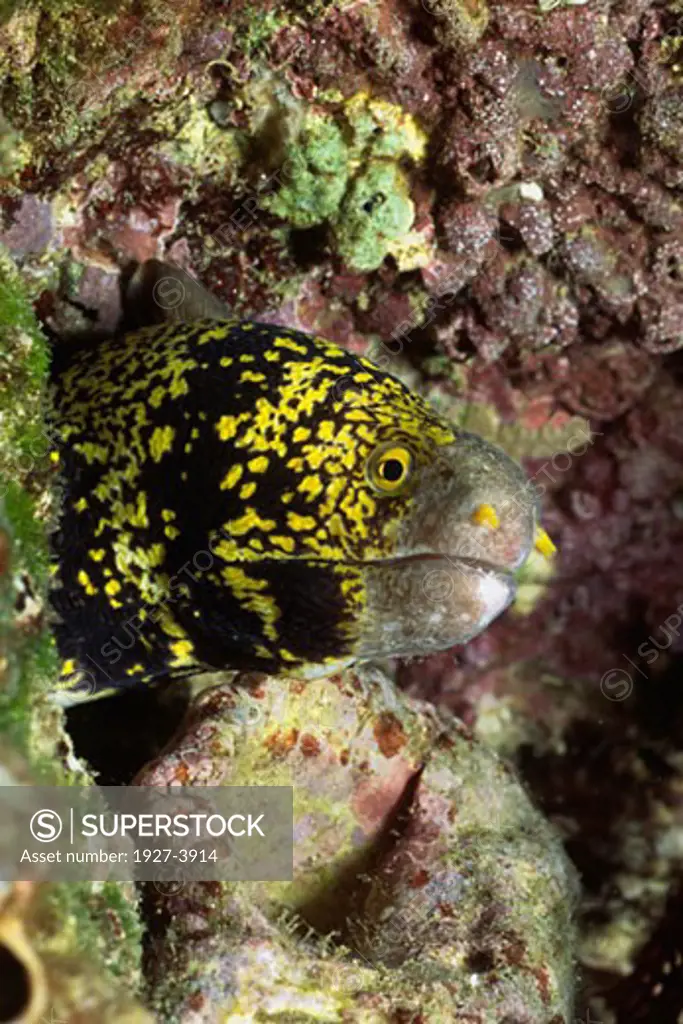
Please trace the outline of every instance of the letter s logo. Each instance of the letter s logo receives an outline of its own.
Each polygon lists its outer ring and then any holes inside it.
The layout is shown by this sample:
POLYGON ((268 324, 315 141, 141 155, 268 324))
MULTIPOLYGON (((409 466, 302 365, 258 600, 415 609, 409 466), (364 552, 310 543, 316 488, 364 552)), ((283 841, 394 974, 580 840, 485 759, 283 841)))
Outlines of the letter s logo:
POLYGON ((30 822, 30 829, 31 833, 35 839, 41 842, 52 842, 58 838, 62 831, 63 825, 61 818, 55 811, 48 809, 42 809, 33 815, 30 822))

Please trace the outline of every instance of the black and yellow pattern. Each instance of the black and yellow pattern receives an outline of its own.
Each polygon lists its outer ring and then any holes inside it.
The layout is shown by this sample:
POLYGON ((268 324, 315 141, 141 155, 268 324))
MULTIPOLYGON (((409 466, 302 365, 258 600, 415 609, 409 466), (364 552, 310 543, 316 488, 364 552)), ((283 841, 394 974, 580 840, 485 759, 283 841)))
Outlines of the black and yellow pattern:
POLYGON ((437 459, 439 449, 456 441, 455 431, 398 380, 324 339, 260 323, 206 320, 197 323, 147 328, 66 357, 54 367, 54 406, 64 493, 61 521, 54 537, 56 638, 64 659, 64 684, 89 683, 91 690, 192 672, 203 666, 284 672, 353 658, 366 597, 361 565, 393 556, 398 528, 410 513, 416 469, 437 459))

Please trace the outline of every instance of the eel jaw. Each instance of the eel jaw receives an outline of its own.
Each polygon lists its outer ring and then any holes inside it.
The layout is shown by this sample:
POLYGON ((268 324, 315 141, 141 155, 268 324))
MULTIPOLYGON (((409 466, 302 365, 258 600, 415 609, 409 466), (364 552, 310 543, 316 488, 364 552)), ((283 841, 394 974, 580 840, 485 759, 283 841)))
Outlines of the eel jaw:
POLYGON ((362 659, 394 657, 422 656, 465 643, 478 635, 510 605, 516 593, 516 580, 510 571, 473 559, 436 554, 410 556, 366 565, 364 571, 367 604, 357 656, 362 659))

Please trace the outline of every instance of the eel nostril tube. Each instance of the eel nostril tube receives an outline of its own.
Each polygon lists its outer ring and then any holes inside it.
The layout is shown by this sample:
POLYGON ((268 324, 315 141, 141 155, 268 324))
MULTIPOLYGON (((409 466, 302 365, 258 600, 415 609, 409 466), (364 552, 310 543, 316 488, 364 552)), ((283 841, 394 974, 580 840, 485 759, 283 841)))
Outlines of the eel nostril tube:
POLYGON ((494 530, 499 528, 500 524, 500 519, 494 507, 487 503, 481 503, 474 511, 472 515, 472 521, 477 525, 485 526, 494 530))
POLYGON ((0 916, 0 1024, 39 1024, 45 1012, 47 1003, 45 975, 41 964, 26 937, 22 923, 18 919, 8 916, 4 917, 0 916))
POLYGON ((551 558, 557 550, 555 545, 545 530, 541 527, 537 525, 534 541, 534 546, 537 551, 547 559, 551 558))

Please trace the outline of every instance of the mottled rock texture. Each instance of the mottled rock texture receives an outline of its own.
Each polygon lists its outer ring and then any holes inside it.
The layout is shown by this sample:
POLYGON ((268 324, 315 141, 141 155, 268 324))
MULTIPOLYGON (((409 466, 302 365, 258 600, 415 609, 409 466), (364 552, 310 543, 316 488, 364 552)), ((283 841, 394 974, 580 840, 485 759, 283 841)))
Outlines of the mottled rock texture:
POLYGON ((573 1000, 573 910, 577 882, 556 835, 537 812, 514 774, 452 717, 439 715, 430 705, 394 694, 389 680, 371 672, 351 672, 314 682, 244 677, 204 692, 168 750, 137 777, 139 785, 292 785, 294 796, 294 850, 292 883, 188 884, 162 894, 151 885, 149 897, 158 915, 157 932, 148 956, 154 1006, 163 1010, 165 1020, 275 1019, 275 1007, 300 1021, 331 1020, 391 1022, 397 1019, 498 1022, 507 1018, 546 1023, 571 1019, 573 1000))

